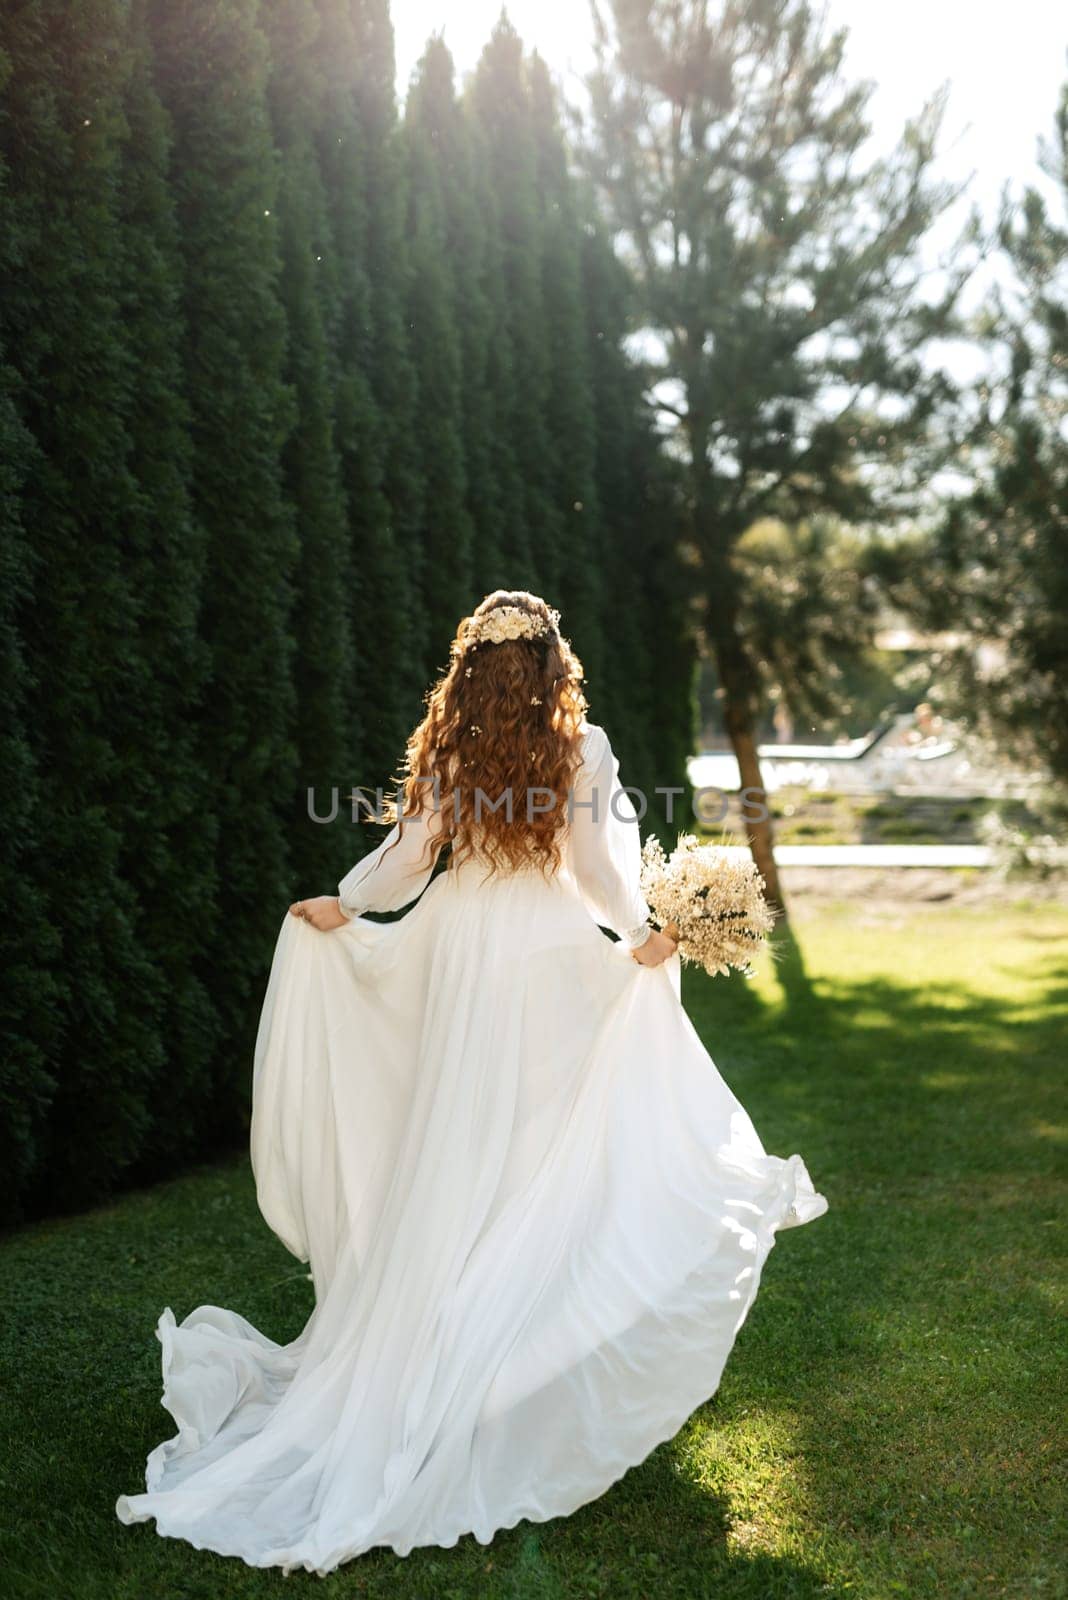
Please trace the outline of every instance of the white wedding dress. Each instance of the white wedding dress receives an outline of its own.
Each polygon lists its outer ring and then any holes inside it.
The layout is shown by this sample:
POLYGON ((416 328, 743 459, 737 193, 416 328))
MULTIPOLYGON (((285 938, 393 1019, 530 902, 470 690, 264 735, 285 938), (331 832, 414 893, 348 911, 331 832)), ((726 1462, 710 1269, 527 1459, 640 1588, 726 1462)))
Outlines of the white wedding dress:
POLYGON ((535 871, 487 878, 477 860, 435 875, 420 860, 434 813, 404 821, 341 882, 339 894, 353 920, 328 935, 287 914, 280 930, 261 1018, 254 1070, 251 1154, 262 1215, 292 1253, 310 1265, 316 1307, 293 1342, 276 1344, 236 1312, 205 1304, 177 1323, 169 1307, 159 1317, 164 1403, 179 1431, 148 1455, 145 1492, 119 1496, 115 1510, 124 1523, 155 1519, 157 1532, 260 1566, 325 1573, 371 1547, 451 1546, 468 1532, 487 1544, 497 1530, 567 1514, 596 1497, 675 1432, 716 1389, 778 1231, 816 1218, 828 1208, 800 1157, 767 1154, 746 1111, 719 1074, 680 1003, 680 958, 646 969, 630 957, 649 913, 639 887, 640 833, 605 731, 587 724, 563 871, 549 881, 535 871), (361 913, 399 909, 422 897, 396 922, 375 924, 361 913))

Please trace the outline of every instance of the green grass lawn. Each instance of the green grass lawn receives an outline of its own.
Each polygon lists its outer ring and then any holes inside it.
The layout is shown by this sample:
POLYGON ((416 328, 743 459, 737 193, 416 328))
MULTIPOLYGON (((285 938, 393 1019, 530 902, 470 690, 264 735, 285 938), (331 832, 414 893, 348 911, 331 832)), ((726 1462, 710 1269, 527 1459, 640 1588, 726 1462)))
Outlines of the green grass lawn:
POLYGON ((311 1306, 305 1273, 261 1223, 244 1161, 200 1172, 86 1216, 32 1227, 3 1241, 0 1280, 0 1591, 7 1600, 215 1600, 282 1593, 419 1600, 598 1597, 608 1600, 773 1600, 777 1597, 1063 1596, 1066 1519, 1057 1383, 1064 1361, 1063 1105, 1068 1005, 1068 912, 1053 905, 910 909, 902 920, 865 920, 854 907, 825 904, 797 918, 797 943, 753 983, 686 974, 685 1000, 717 1063, 775 1154, 802 1153, 831 1210, 809 1226, 781 1234, 718 1393, 671 1442, 573 1518, 501 1534, 488 1549, 467 1538, 453 1551, 371 1552, 326 1577, 256 1570, 155 1534, 153 1523, 124 1528, 113 1515, 115 1495, 140 1488, 145 1454, 172 1430, 161 1406, 156 1318, 165 1304, 180 1318, 205 1301, 237 1309, 277 1339, 294 1337, 311 1306))

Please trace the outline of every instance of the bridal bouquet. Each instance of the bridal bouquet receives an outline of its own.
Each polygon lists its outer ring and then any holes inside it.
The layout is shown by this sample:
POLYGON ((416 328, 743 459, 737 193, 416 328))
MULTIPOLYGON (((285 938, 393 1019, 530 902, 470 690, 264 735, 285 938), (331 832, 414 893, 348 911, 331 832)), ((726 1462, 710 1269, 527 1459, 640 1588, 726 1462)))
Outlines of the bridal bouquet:
POLYGON ((703 967, 711 975, 728 973, 731 967, 751 976, 751 963, 775 923, 775 915, 764 898, 765 881, 752 860, 717 846, 699 844, 695 835, 683 834, 669 857, 655 836, 647 840, 642 850, 641 889, 655 917, 665 932, 678 940, 680 957, 703 967))

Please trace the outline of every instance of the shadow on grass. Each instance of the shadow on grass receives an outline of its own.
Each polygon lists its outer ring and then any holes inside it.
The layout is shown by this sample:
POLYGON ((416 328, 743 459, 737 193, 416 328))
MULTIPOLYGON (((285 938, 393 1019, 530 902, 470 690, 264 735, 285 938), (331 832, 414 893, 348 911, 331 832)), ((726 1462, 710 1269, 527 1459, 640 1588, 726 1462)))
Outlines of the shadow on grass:
POLYGON ((770 944, 776 977, 789 1001, 810 1001, 812 997, 812 986, 807 973, 803 951, 792 922, 787 921, 777 926, 770 944))
MULTIPOLYGON (((1058 1557, 1054 1526, 1057 1371, 1066 1351, 1052 1247, 1063 1176, 1065 1018, 1068 1014, 1068 963, 1036 936, 1026 975, 1045 978, 1045 992, 1005 999, 982 992, 984 970, 967 981, 917 987, 886 977, 797 979, 786 960, 775 967, 785 1001, 753 1010, 751 997, 696 995, 698 1029, 722 1042, 720 1069, 752 1113, 768 1148, 784 1155, 800 1148, 830 1206, 826 1217, 782 1239, 714 1403, 701 1413, 712 1428, 758 1407, 790 1415, 813 1517, 859 1550, 873 1593, 1037 1595, 1054 1592, 1058 1557)), ((997 975, 1019 978, 1023 966, 1000 959, 992 947, 997 975)))
POLYGON ((410 1595, 429 1600, 452 1594, 499 1600, 681 1600, 833 1600, 847 1593, 801 1561, 760 1552, 746 1554, 727 1548, 729 1517, 727 1500, 704 1489, 681 1471, 673 1446, 666 1443, 602 1497, 567 1517, 536 1526, 526 1522, 496 1536, 488 1548, 464 1538, 456 1552, 416 1551, 402 1562, 386 1552, 373 1552, 347 1569, 375 1575, 367 1594, 410 1595), (462 1586, 470 1562, 472 1587, 462 1586))

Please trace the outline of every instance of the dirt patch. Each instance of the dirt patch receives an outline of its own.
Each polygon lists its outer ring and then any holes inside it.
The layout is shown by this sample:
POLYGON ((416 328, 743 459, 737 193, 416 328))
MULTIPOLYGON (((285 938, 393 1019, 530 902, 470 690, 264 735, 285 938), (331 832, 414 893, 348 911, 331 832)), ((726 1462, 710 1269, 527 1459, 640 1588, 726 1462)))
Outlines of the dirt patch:
MULTIPOLYGON (((1002 827, 1031 835, 1064 833, 1066 820, 1062 810, 1054 811, 1026 801, 891 793, 865 795, 791 787, 779 790, 769 800, 778 844, 980 844, 988 842, 987 826, 997 817, 1002 827)), ((730 834, 744 834, 744 822, 736 795, 729 797, 724 827, 730 834)))
POLYGON ((861 902, 873 915, 883 908, 890 914, 899 913, 902 907, 911 904, 952 903, 958 905, 984 905, 1017 901, 1068 903, 1068 876, 1063 874, 1043 875, 1004 875, 995 870, 918 868, 843 868, 783 866, 780 871, 784 892, 791 907, 803 913, 805 904, 832 901, 861 902))

